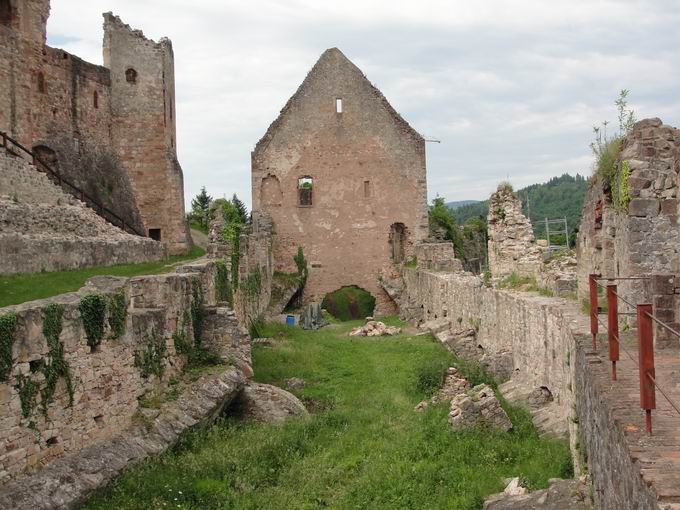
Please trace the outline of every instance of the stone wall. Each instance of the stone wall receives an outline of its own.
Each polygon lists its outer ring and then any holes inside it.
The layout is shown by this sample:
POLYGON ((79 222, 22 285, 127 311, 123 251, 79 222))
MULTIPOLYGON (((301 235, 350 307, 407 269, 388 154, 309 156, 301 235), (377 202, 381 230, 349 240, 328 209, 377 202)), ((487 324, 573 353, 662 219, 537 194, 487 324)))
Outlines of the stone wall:
POLYGON ((542 252, 536 244, 531 221, 522 214, 522 204, 509 185, 501 184, 496 192, 491 195, 490 200, 488 218, 488 251, 489 267, 492 277, 501 278, 509 275, 514 272, 523 275, 534 275, 542 262, 542 252))
MULTIPOLYGON (((140 63, 140 85, 144 87, 143 96, 151 98, 144 104, 123 94, 117 86, 121 79, 125 80, 125 70, 119 66, 137 64, 135 60, 115 67, 104 67, 91 64, 67 52, 47 46, 45 36, 50 7, 49 0, 11 0, 12 18, 8 25, 0 24, 0 128, 28 148, 32 149, 54 169, 100 203, 112 210, 142 233, 148 228, 161 228, 172 252, 185 251, 190 242, 182 229, 184 224, 182 179, 174 148, 174 119, 168 127, 163 118, 164 107, 169 113, 174 107, 174 73, 169 43, 162 43, 163 51, 157 51, 153 63, 140 42, 134 56, 147 59, 140 63), (143 168, 147 176, 163 187, 165 216, 159 219, 148 201, 156 198, 158 187, 152 190, 135 184, 133 174, 143 168), (135 122, 126 124, 125 109, 135 111, 135 122), (138 142, 150 147, 143 153, 132 150, 138 142), (119 127, 124 127, 130 138, 117 136, 119 127), (161 84, 160 75, 166 76, 161 84)), ((123 52, 126 44, 114 44, 110 53, 115 57, 120 50, 119 62, 131 59, 131 54, 123 52)))
MULTIPOLYGON (((212 261, 183 266, 176 273, 130 278, 95 277, 77 292, 0 309, 0 321, 15 314, 16 320, 10 359, 5 352, 0 366, 9 368, 0 384, 0 483, 45 465, 58 457, 75 452, 127 429, 140 408, 139 397, 161 391, 182 368, 187 356, 177 352, 178 339, 192 343, 194 331, 191 305, 203 304, 208 313, 204 323, 206 345, 237 366, 249 365, 249 357, 239 354, 244 338, 244 332, 229 313, 215 308, 215 265, 212 261), (102 297, 107 306, 106 317, 93 321, 84 318, 81 306, 84 297, 93 294, 102 297), (122 316, 113 311, 112 299, 122 300, 123 331, 115 327, 115 319, 122 316), (103 327, 100 343, 98 337, 85 330, 85 322, 103 327), (64 311, 62 321, 49 320, 56 306, 64 311), (59 371, 60 351, 69 369, 59 371), (49 396, 50 386, 55 392, 49 396), (69 396, 69 378, 72 390, 69 396)), ((3 345, 7 345, 8 337, 2 337, 3 345)))
POLYGON ((505 291, 485 286, 480 278, 469 274, 405 269, 404 274, 405 287, 401 293, 403 307, 415 321, 448 321, 453 328, 471 327, 475 330, 478 347, 489 355, 511 353, 513 366, 512 387, 523 387, 525 393, 540 387, 548 388, 554 399, 552 412, 566 424, 577 474, 586 461, 593 480, 596 507, 621 510, 658 509, 657 496, 642 477, 639 464, 625 443, 624 422, 613 420, 614 411, 621 403, 607 398, 606 389, 610 383, 608 371, 592 368, 602 364, 602 358, 593 354, 590 348, 588 318, 581 313, 577 302, 560 298, 541 297, 533 293, 505 291))
POLYGON ((21 158, 10 156, 0 148, 0 273, 16 273, 50 271, 127 263, 136 263, 162 259, 167 253, 165 246, 153 240, 129 234, 110 224, 81 202, 64 192, 43 173, 21 158))
POLYGON ((463 267, 461 261, 455 258, 453 243, 449 242, 424 242, 416 245, 415 252, 416 263, 418 268, 442 271, 462 271, 463 267))
POLYGON ((414 244, 428 235, 427 214, 425 148, 424 139, 398 115, 383 96, 336 47, 323 54, 252 153, 252 190, 253 210, 264 212, 271 216, 275 225, 274 258, 277 271, 288 272, 296 271, 292 258, 300 245, 310 263, 310 272, 304 296, 306 302, 320 302, 326 294, 346 285, 358 285, 375 295, 378 314, 394 312, 394 304, 378 284, 378 277, 382 270, 393 263, 392 251, 400 252, 398 258, 412 258, 414 244), (300 178, 311 178, 311 204, 300 203, 300 178), (337 107, 337 101, 341 101, 341 111, 337 107))
MULTIPOLYGON (((654 274, 677 275, 680 271, 680 253, 677 248, 680 241, 680 229, 678 225, 678 174, 680 170, 680 130, 664 124, 660 119, 648 119, 636 123, 630 133, 624 138, 617 162, 619 173, 625 164, 629 175, 624 179, 628 190, 629 203, 615 204, 612 198, 611 183, 596 175, 586 196, 577 245, 578 261, 579 299, 586 299, 588 295, 588 275, 592 273, 608 277, 646 277, 654 274)), ((619 292, 633 303, 652 302, 654 291, 651 280, 619 281, 619 292)), ((680 311, 680 301, 670 295, 662 308, 680 311)), ((676 323, 675 314, 664 319, 676 323)), ((630 311, 624 303, 620 311, 630 311)))

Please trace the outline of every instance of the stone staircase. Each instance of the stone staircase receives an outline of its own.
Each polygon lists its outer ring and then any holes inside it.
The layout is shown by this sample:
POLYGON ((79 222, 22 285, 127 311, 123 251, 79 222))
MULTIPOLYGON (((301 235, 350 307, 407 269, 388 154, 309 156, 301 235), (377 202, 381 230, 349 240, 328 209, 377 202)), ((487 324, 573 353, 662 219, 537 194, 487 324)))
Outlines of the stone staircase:
POLYGON ((30 163, 22 158, 0 149, 0 273, 17 273, 73 269, 92 266, 142 262, 161 259, 166 255, 166 249, 162 244, 147 238, 129 234, 108 222, 85 204, 64 191, 30 163))

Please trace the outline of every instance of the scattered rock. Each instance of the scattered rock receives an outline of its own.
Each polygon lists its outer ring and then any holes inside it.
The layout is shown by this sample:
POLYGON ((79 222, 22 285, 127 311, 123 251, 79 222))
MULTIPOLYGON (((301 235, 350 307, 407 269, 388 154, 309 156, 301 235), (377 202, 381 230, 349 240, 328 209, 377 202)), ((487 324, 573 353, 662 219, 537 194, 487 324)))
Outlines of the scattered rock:
POLYGON ((467 393, 463 393, 456 396, 451 403, 451 409, 449 415, 449 422, 454 430, 459 430, 475 426, 480 421, 493 428, 498 428, 507 431, 512 430, 512 423, 500 404, 492 388, 485 384, 481 384, 473 388, 467 393))
POLYGON ((466 379, 459 376, 458 370, 454 367, 447 368, 447 370, 442 387, 431 399, 420 402, 415 408, 416 411, 422 411, 430 405, 434 405, 445 402, 450 402, 458 395, 465 392, 470 388, 469 383, 466 379))
POLYGON ((549 389, 543 386, 534 389, 528 396, 527 401, 531 409, 537 409, 543 407, 549 403, 553 401, 553 396, 549 389))
POLYGON ((293 416, 307 416, 308 412, 301 401, 291 393, 272 385, 250 382, 243 389, 234 405, 234 414, 242 418, 267 423, 280 423, 293 416))
POLYGON ((370 320, 364 326, 355 328, 351 330, 348 336, 366 336, 370 337, 379 336, 386 336, 384 335, 392 336, 401 333, 401 328, 389 326, 385 325, 383 322, 370 320))
POLYGON ((589 500, 588 493, 589 482, 585 477, 577 480, 550 479, 548 488, 530 493, 527 492, 525 488, 520 486, 518 477, 511 480, 505 490, 501 493, 490 496, 484 503, 484 510, 584 510, 592 508, 592 504, 589 500))
POLYGON ((515 496, 527 494, 527 490, 526 487, 522 486, 519 476, 506 481, 506 487, 503 492, 505 494, 511 496, 515 496))
POLYGON ((274 345, 275 341, 273 338, 256 338, 252 339, 252 344, 255 345, 260 345, 269 347, 273 345, 274 345))
POLYGON ((300 378, 294 377, 286 380, 286 386, 287 388, 292 390, 301 389, 305 387, 305 381, 300 378))

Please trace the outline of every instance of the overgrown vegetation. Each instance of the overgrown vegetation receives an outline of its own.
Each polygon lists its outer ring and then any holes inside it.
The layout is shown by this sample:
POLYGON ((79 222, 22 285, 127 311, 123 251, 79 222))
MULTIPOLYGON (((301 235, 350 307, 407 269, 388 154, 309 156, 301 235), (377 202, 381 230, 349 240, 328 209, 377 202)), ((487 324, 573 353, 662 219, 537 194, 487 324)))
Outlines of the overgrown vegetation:
MULTIPOLYGON (((457 363, 432 337, 403 335, 387 338, 347 338, 348 329, 359 324, 355 322, 309 332, 280 325, 267 325, 263 333, 278 340, 273 347, 254 346, 253 355, 256 380, 282 386, 289 377, 303 377, 307 386, 296 392, 313 413, 308 420, 292 420, 283 425, 244 423, 230 417, 209 428, 187 434, 176 448, 160 457, 137 465, 84 505, 83 509, 181 508, 187 510, 316 508, 359 509, 481 509, 485 496, 503 490, 503 478, 521 476, 532 490, 545 487, 551 477, 571 477, 570 451, 566 441, 539 438, 527 412, 506 406, 515 426, 511 434, 482 428, 453 433, 447 424, 448 405, 432 406, 420 414, 412 408, 433 389, 428 385, 425 392, 417 383, 429 366, 444 366, 457 363)), ((476 384, 481 372, 461 366, 461 372, 476 384)), ((389 324, 407 326, 389 319, 389 324)))
POLYGON ((73 384, 69 365, 64 356, 64 345, 60 340, 63 324, 64 305, 53 303, 43 308, 43 333, 48 346, 48 355, 42 366, 42 371, 44 378, 44 382, 40 391, 41 395, 41 408, 46 417, 48 406, 53 400, 58 381, 63 378, 66 384, 69 408, 73 405, 73 384))
POLYGON ((591 144, 591 148, 596 158, 594 173, 594 179, 601 182, 605 193, 611 197, 612 204, 616 210, 621 211, 626 210, 631 199, 629 181, 630 173, 628 161, 619 161, 624 137, 630 132, 636 120, 634 111, 628 108, 628 100, 629 90, 623 89, 615 103, 618 113, 619 130, 610 137, 607 131, 608 121, 603 122, 601 126, 593 128, 595 139, 591 144))
POLYGON ((13 360, 12 353, 15 336, 16 322, 17 317, 15 313, 8 313, 0 316, 0 383, 8 381, 12 371, 13 365, 13 360))
POLYGON ((542 295, 550 297, 554 295, 551 290, 540 286, 534 276, 521 275, 514 270, 510 275, 498 282, 497 286, 502 289, 504 288, 516 290, 520 290, 537 292, 542 295))
POLYGON ((187 255, 174 256, 158 261, 135 264, 96 267, 70 271, 48 272, 6 275, 0 273, 0 307, 2 307, 45 298, 64 293, 75 291, 81 288, 90 277, 102 275, 128 277, 152 274, 159 274, 174 270, 175 266, 181 262, 198 258, 206 254, 200 247, 194 247, 187 255))
POLYGON ((341 321, 345 321, 361 319, 373 315, 375 304, 375 299, 368 291, 356 286, 346 286, 326 295, 322 302, 321 307, 325 309, 333 316, 341 321))
POLYGON ((32 379, 22 374, 18 374, 16 378, 17 382, 16 388, 19 396, 22 414, 23 418, 30 418, 36 403, 36 398, 40 389, 40 385, 32 379))
POLYGON ((140 369, 143 377, 148 378, 153 375, 161 378, 165 370, 165 359, 167 348, 164 338, 154 329, 146 338, 145 344, 143 348, 135 351, 134 358, 134 366, 140 369))
POLYGON ((91 293, 81 297, 78 308, 86 335, 88 345, 93 348, 99 345, 103 339, 106 313, 107 300, 103 295, 96 293, 91 293))
POLYGON ((451 241, 453 244, 456 257, 462 260, 466 258, 463 243, 462 234, 452 210, 446 206, 443 197, 436 196, 433 200, 432 204, 429 208, 429 225, 430 235, 437 237, 443 235, 444 239, 451 241))
POLYGON ((127 302, 124 291, 123 289, 119 289, 116 293, 108 298, 108 323, 111 331, 111 335, 113 339, 119 338, 125 334, 127 317, 127 302))
POLYGON ((224 224, 222 234, 223 240, 230 248, 230 266, 232 291, 237 291, 239 284, 240 241, 240 236, 244 228, 244 224, 243 219, 239 211, 231 201, 222 201, 220 209, 224 219, 224 224))
POLYGON ((216 269, 215 278, 215 288, 216 300, 219 302, 227 302, 233 309, 233 293, 227 267, 225 261, 220 259, 215 262, 216 269))
POLYGON ((296 265, 298 272, 298 276, 300 280, 300 286, 304 287, 305 284, 308 277, 308 263, 304 255, 303 248, 299 246, 296 254, 294 257, 294 261, 296 265))
POLYGON ((196 276, 192 281, 192 300, 190 310, 194 340, 194 344, 196 347, 200 347, 202 338, 205 314, 204 307, 204 298, 202 286, 200 281, 196 276))

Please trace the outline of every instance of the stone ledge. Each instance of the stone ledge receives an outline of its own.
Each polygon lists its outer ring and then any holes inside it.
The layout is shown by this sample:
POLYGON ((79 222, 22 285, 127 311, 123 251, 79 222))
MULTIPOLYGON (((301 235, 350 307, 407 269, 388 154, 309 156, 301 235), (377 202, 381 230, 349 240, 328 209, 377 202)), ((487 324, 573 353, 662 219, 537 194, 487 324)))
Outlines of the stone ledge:
POLYGON ((159 413, 148 426, 137 425, 126 431, 74 454, 55 461, 38 473, 9 483, 0 492, 0 510, 51 510, 73 508, 82 503, 89 494, 110 482, 133 464, 164 451, 177 441, 181 433, 194 426, 211 422, 219 416, 225 408, 245 386, 246 379, 240 371, 231 367, 222 373, 206 375, 188 387, 178 400, 164 404, 159 413))

